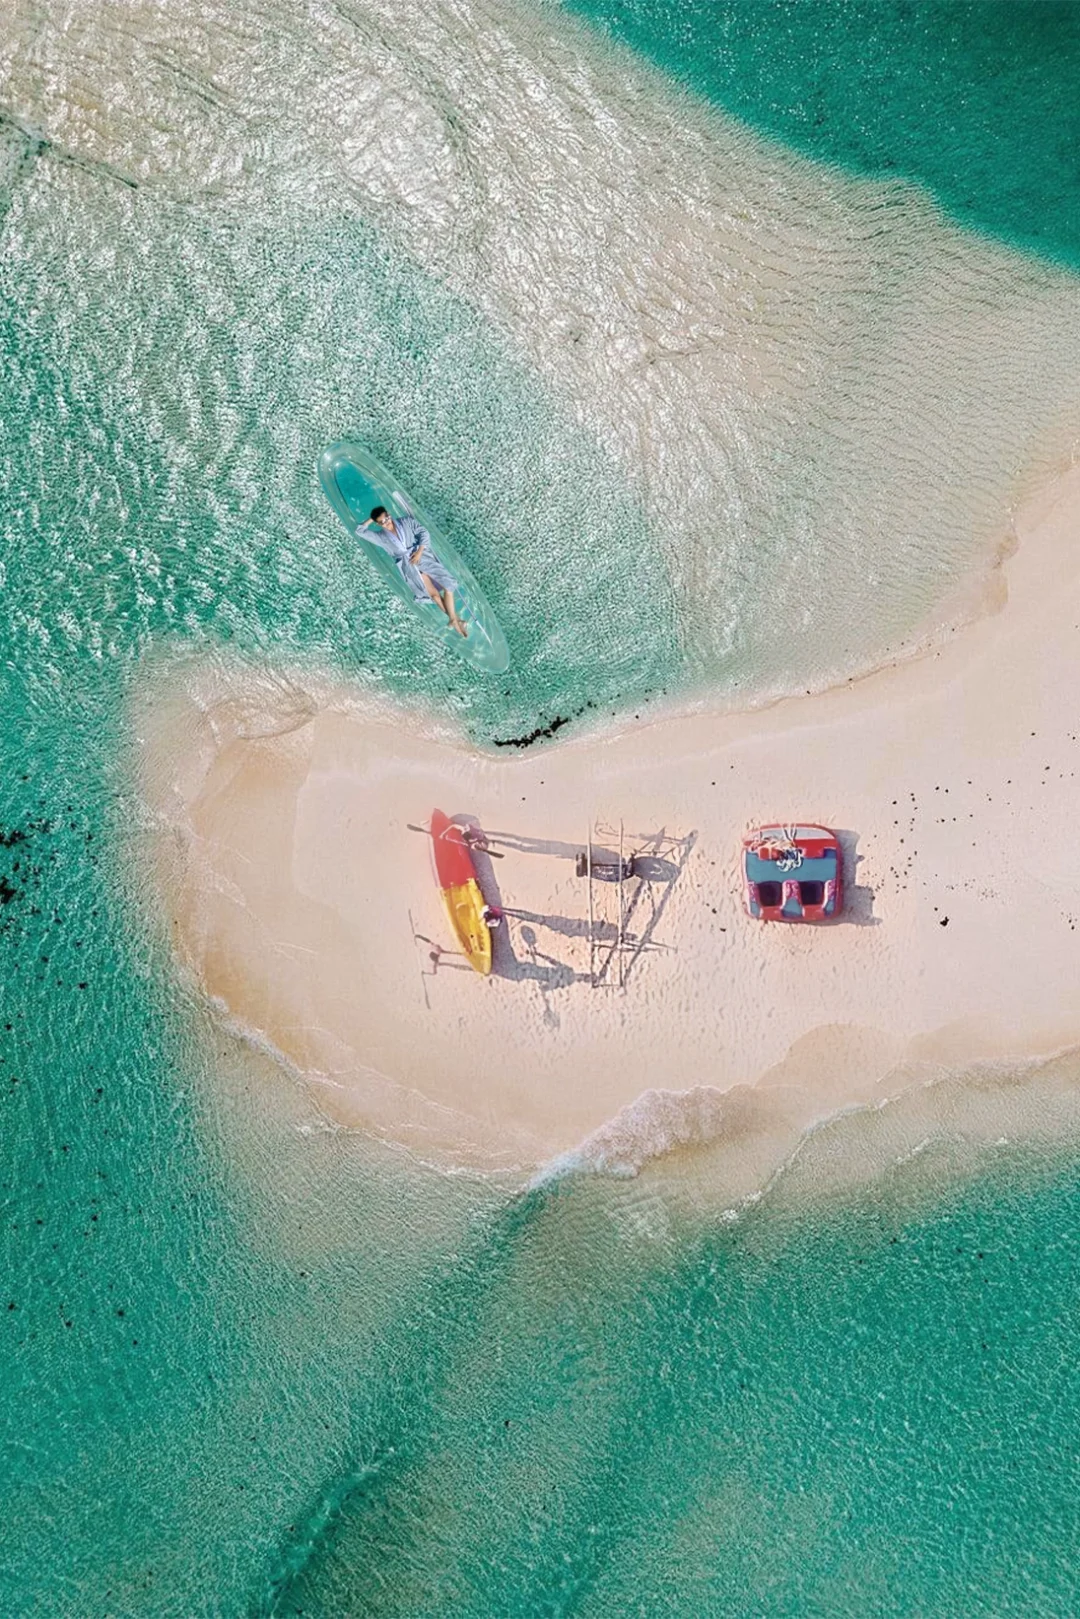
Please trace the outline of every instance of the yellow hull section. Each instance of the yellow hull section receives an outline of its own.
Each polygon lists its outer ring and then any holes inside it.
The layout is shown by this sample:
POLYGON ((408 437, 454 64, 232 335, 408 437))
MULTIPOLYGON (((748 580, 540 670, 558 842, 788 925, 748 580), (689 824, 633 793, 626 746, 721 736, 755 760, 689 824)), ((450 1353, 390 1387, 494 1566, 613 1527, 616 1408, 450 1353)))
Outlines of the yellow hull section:
POLYGON ((441 891, 452 928, 470 964, 481 975, 490 975, 492 966, 492 943, 490 931, 482 916, 485 901, 478 884, 473 878, 464 883, 444 888, 441 891))

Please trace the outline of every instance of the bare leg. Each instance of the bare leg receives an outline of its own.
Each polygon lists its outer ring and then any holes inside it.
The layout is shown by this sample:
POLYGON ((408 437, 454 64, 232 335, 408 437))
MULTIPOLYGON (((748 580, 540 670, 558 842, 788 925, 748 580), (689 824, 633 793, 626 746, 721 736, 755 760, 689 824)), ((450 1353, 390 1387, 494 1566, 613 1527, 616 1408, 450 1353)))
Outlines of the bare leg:
POLYGON ((467 629, 457 614, 453 592, 448 590, 440 591, 429 576, 424 573, 420 573, 425 587, 432 600, 436 602, 445 613, 454 629, 463 637, 467 637, 467 629))
POLYGON ((448 590, 444 593, 443 604, 452 625, 459 634, 464 638, 469 634, 467 628, 457 613, 453 591, 448 590))

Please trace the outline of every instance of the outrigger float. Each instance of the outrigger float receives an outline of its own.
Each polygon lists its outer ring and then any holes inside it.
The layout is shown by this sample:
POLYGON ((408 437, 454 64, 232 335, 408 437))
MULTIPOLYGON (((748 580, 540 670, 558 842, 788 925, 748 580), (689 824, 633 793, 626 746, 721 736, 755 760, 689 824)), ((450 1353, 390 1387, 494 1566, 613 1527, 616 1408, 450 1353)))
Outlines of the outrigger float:
POLYGON ((843 902, 841 846, 835 833, 824 827, 813 825, 769 825, 756 828, 743 840, 743 860, 746 908, 750 916, 766 921, 818 922, 839 915, 843 902))
POLYGON ((437 809, 432 812, 429 830, 436 878, 453 931, 470 965, 483 976, 490 975, 492 968, 492 935, 484 915, 488 908, 479 884, 471 851, 461 826, 437 809))

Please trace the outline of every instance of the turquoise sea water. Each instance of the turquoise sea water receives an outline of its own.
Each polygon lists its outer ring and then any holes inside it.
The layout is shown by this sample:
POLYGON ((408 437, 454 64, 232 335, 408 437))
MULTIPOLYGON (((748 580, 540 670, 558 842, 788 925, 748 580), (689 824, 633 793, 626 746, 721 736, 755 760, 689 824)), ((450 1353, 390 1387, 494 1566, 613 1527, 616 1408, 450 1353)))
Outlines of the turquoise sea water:
MULTIPOLYGON (((146 819, 130 772, 129 696, 147 662, 226 647, 257 665, 330 673, 445 708, 482 741, 679 691, 763 690, 818 679, 834 655, 807 559, 828 513, 898 513, 904 476, 965 495, 947 508, 945 563, 918 545, 876 558, 874 590, 859 596, 871 552, 835 551, 870 627, 853 663, 915 623, 995 537, 1011 481, 1080 421, 1069 346, 1074 278, 1016 256, 986 260, 900 195, 807 203, 793 246, 746 249, 797 289, 823 264, 831 286, 768 335, 772 354, 821 390, 747 416, 745 466, 724 493, 728 515, 754 514, 734 555, 697 521, 668 545, 643 479, 652 391, 619 393, 633 452, 572 387, 569 358, 547 373, 494 293, 469 293, 423 256, 390 251, 416 198, 381 209, 372 187, 319 193, 309 152, 263 87, 253 135, 226 72, 191 36, 130 35, 106 6, 78 73, 30 13, 5 47, 0 439, 4 766, 0 781, 2 1200, 0 1331, 0 1615, 385 1615, 1070 1615, 1080 1606, 1072 1524, 1078 1478, 1077 1158, 1071 1147, 987 1146, 974 1164, 946 1140, 833 1201, 776 1187, 749 1211, 681 1201, 677 1166, 653 1165, 632 1181, 573 1175, 534 1192, 440 1175, 366 1139, 328 1132, 293 1081, 239 1049, 176 980, 138 865, 146 819), (345 430, 399 461, 412 489, 452 525, 507 629, 515 660, 508 680, 486 684, 429 651, 352 561, 313 477, 316 450, 345 430), (902 400, 931 394, 940 387, 955 441, 905 439, 888 462, 902 400), (137 53, 151 89, 132 103, 92 74, 111 55, 137 53), (790 581, 807 634, 758 654, 790 581), (246 179, 265 153, 276 179, 252 209, 246 179), (877 436, 849 439, 850 395, 877 436), (112 121, 74 115, 108 90, 112 121), (710 630, 735 600, 731 636, 710 630)), ((697 52, 706 23, 745 50, 781 15, 814 50, 767 51, 773 100, 797 102, 808 59, 835 73, 872 53, 905 115, 866 132, 865 114, 830 103, 831 160, 880 169, 882 151, 970 223, 1068 258, 1080 177, 1045 156, 1075 113, 1067 31, 1048 36, 1039 7, 992 8, 994 60, 1034 65, 998 80, 999 129, 1033 127, 1052 144, 992 142, 974 117, 955 144, 933 141, 910 41, 967 107, 962 12, 910 7, 911 28, 883 28, 877 11, 807 7, 677 14, 697 52), (995 163, 1015 211, 989 217, 995 163), (932 147, 953 178, 919 165, 932 147)), ((394 45, 403 73, 425 42, 420 11, 391 28, 359 9, 353 75, 394 45)), ((793 187, 819 185, 812 165, 783 187, 746 159, 732 184, 765 240, 793 187)), ((327 20, 277 17, 280 73, 327 20)), ((478 182, 466 222, 482 259, 498 203, 478 182)), ((622 66, 597 36, 595 78, 623 111, 622 66)), ((744 93, 737 114, 794 141, 744 93)), ((430 90, 451 125, 465 87, 430 90)), ((555 26, 544 9, 514 39, 555 26)), ((679 69, 642 30, 634 44, 679 69)))
POLYGON ((1080 265, 1080 209, 1075 156, 1080 139, 1080 107, 1069 89, 1080 73, 1080 6, 1069 0, 810 0, 571 0, 571 9, 599 22, 739 117, 814 157, 870 174, 903 176, 926 186, 962 222, 1075 266, 1080 265))

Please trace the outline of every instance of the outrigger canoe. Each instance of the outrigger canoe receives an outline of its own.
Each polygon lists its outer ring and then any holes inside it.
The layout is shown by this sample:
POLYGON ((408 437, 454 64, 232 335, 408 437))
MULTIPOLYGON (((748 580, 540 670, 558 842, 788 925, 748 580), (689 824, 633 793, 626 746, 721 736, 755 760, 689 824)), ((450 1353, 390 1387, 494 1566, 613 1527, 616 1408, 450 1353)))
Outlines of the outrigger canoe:
POLYGON ((343 441, 327 447, 318 460, 318 474, 324 493, 345 527, 382 578, 420 617, 431 633, 478 669, 488 673, 504 673, 510 661, 505 637, 480 587, 450 542, 418 505, 402 492, 389 472, 360 445, 343 441), (397 566, 386 552, 357 533, 358 527, 369 519, 373 507, 384 506, 392 517, 413 516, 429 531, 432 553, 457 580, 456 606, 469 634, 464 638, 454 630, 440 607, 429 599, 417 601, 397 566))
POLYGON ((460 827, 439 810, 434 810, 431 817, 430 830, 436 877, 453 931, 472 967, 482 975, 490 975, 492 966, 492 942, 490 929, 484 919, 485 900, 478 882, 471 852, 460 827))

